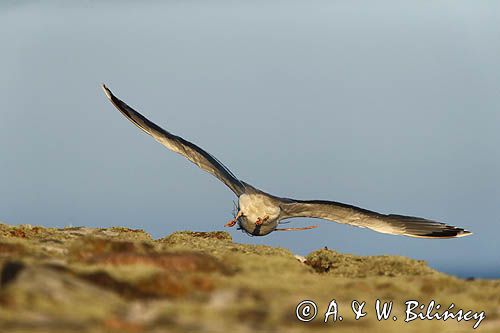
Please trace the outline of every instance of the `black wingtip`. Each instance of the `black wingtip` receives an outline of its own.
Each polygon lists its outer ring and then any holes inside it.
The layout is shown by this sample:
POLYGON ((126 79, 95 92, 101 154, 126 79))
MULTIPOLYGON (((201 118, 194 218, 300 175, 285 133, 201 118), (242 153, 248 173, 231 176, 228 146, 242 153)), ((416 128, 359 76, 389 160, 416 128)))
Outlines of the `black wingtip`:
POLYGON ((418 235, 415 235, 415 237, 428 238, 455 238, 468 236, 473 234, 473 233, 469 231, 464 229, 451 226, 448 226, 448 227, 442 230, 435 231, 430 233, 418 235))
POLYGON ((101 87, 109 100, 112 100, 113 95, 106 85, 103 83, 101 83, 101 87))

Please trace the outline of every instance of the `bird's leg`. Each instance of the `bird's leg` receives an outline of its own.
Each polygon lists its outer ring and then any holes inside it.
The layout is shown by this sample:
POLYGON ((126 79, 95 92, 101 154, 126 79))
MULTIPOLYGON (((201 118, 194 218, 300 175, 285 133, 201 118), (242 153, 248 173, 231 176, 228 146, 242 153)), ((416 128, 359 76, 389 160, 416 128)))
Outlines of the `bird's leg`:
POLYGON ((257 225, 261 225, 265 222, 270 218, 269 215, 267 215, 263 218, 258 217, 257 221, 254 223, 257 225))
POLYGON ((243 215, 242 211, 238 211, 238 212, 234 219, 231 220, 227 222, 224 226, 227 227, 233 227, 236 223, 239 218, 243 215))
POLYGON ((299 231, 313 229, 318 227, 318 225, 315 225, 306 227, 292 228, 278 228, 274 230, 276 231, 299 231))

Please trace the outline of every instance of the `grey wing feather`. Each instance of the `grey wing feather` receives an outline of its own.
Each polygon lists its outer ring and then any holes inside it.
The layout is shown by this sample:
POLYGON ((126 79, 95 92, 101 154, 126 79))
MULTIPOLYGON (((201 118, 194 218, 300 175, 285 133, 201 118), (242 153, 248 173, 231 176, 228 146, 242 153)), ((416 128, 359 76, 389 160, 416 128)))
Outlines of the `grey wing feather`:
POLYGON ((464 236, 472 234, 469 231, 443 223, 418 217, 407 216, 391 214, 387 215, 342 203, 330 201, 322 201, 318 200, 306 201, 288 199, 281 201, 282 218, 305 217, 319 218, 360 227, 367 228, 383 233, 422 238, 451 238, 464 236))
POLYGON ((163 129, 150 121, 118 98, 103 84, 102 87, 107 97, 120 112, 128 119, 139 128, 151 136, 157 141, 169 149, 184 156, 199 167, 215 176, 227 186, 239 197, 245 190, 244 184, 233 175, 230 170, 213 156, 199 147, 192 143, 163 129))

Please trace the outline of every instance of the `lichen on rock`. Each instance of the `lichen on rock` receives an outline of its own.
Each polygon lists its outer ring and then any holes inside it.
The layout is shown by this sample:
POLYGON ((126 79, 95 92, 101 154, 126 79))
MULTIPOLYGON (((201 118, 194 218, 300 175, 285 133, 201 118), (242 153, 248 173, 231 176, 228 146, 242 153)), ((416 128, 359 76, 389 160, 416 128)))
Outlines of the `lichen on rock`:
MULTIPOLYGON (((0 332, 146 332, 227 331, 238 332, 261 331, 302 331, 306 330, 330 331, 333 326, 325 324, 319 316, 307 326, 295 318, 295 307, 301 300, 311 299, 323 308, 333 299, 337 300, 346 314, 345 320, 334 327, 337 332, 370 331, 400 332, 401 324, 377 321, 373 315, 357 322, 347 315, 352 299, 372 301, 378 298, 389 299, 398 304, 409 298, 427 300, 434 299, 444 304, 454 303, 458 307, 486 310, 491 319, 500 314, 500 282, 496 280, 462 280, 433 270, 422 261, 393 256, 377 256, 367 257, 343 254, 327 249, 316 250, 305 257, 295 255, 287 249, 261 245, 238 244, 233 241, 229 233, 221 231, 209 232, 181 231, 156 240, 144 231, 119 227, 107 228, 74 227, 61 229, 0 224, 0 332)), ((470 324, 431 321, 420 321, 408 326, 415 332, 432 332, 452 328, 457 332, 470 331, 470 324)), ((498 332, 498 326, 483 324, 481 332, 498 332)), ((395 308, 401 313, 401 305, 395 308)))

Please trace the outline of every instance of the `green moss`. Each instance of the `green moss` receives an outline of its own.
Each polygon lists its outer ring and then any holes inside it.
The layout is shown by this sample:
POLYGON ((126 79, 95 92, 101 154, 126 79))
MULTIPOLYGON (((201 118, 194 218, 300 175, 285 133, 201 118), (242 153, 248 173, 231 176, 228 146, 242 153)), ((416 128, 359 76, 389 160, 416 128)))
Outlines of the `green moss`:
POLYGON ((500 311, 500 280, 463 280, 431 270, 425 262, 397 256, 354 256, 323 249, 310 253, 302 263, 287 249, 266 246, 234 243, 228 232, 177 232, 155 241, 144 231, 118 227, 105 229, 75 227, 58 229, 27 226, 16 227, 2 224, 0 228, 0 259, 2 282, 0 289, 0 332, 153 332, 218 331, 244 332, 261 330, 300 332, 306 330, 349 332, 371 331, 378 332, 434 332, 448 330, 459 332, 471 331, 471 323, 429 322, 421 321, 409 324, 377 321, 373 313, 364 320, 356 321, 347 315, 351 300, 366 301, 372 310, 374 299, 394 300, 396 314, 403 316, 403 301, 410 299, 428 302, 432 299, 446 306, 452 303, 465 309, 484 310, 492 320, 481 325, 481 332, 499 332, 498 319, 500 311), (295 306, 303 299, 313 299, 323 311, 333 298, 338 301, 346 316, 344 322, 326 326, 319 317, 309 324, 299 323, 295 316, 295 306))
POLYGON ((345 254, 341 254, 331 250, 326 249, 322 249, 310 253, 306 258, 306 264, 310 265, 315 271, 322 273, 327 273, 341 277, 357 277, 380 276, 397 276, 410 275, 410 276, 434 274, 436 272, 428 267, 424 261, 420 261, 398 256, 357 256, 345 254))

